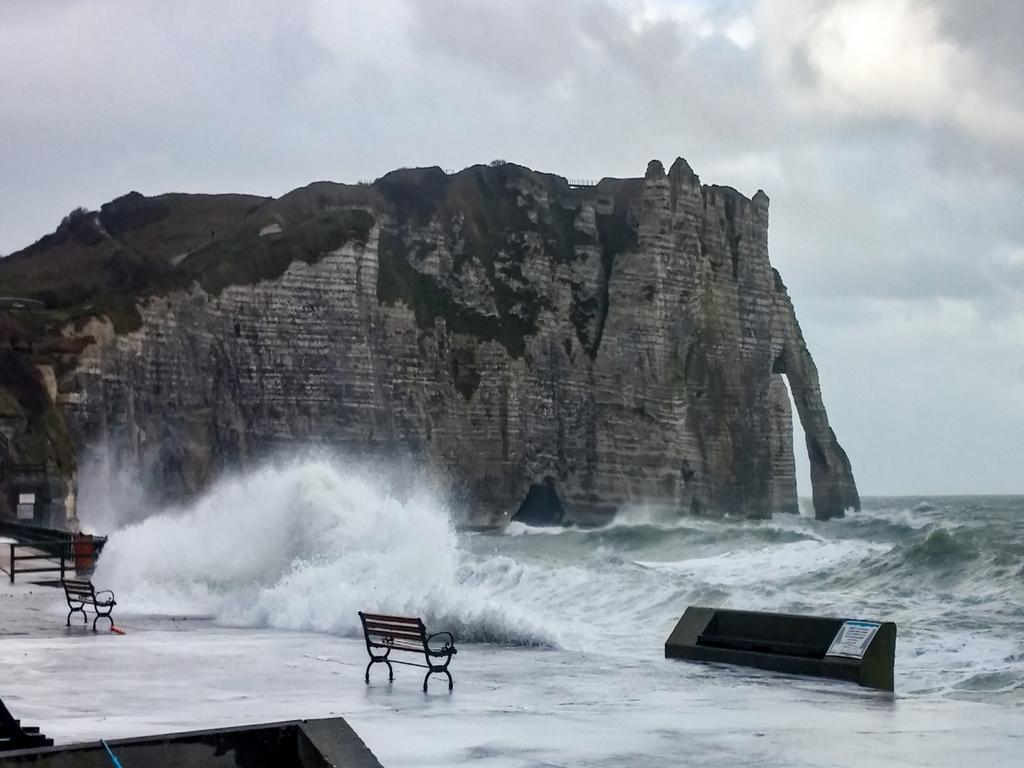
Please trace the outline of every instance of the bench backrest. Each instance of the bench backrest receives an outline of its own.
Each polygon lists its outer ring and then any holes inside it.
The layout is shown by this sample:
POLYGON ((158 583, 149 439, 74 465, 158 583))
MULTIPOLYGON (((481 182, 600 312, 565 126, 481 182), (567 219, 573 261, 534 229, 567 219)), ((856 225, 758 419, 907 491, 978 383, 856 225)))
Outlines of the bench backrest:
POLYGON ((764 645, 778 644, 782 646, 804 645, 808 652, 823 657, 836 634, 843 625, 843 620, 825 617, 781 614, 725 609, 718 609, 702 634, 724 638, 731 638, 764 645))
POLYGON ((425 627, 421 619, 417 617, 407 617, 359 612, 367 644, 394 648, 400 650, 411 650, 420 651, 424 650, 426 639, 425 627))
POLYGON ((86 597, 91 599, 94 595, 94 588, 90 580, 70 579, 64 579, 62 583, 67 596, 77 598, 86 597))

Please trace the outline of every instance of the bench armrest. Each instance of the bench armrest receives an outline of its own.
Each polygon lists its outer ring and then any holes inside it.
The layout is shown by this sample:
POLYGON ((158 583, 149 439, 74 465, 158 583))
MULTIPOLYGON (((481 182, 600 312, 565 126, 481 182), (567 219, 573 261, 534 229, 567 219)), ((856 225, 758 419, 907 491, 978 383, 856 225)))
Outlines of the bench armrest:
POLYGON ((438 632, 428 636, 426 642, 429 649, 431 640, 436 637, 446 636, 448 639, 440 650, 431 648, 432 652, 436 650, 442 652, 454 648, 454 636, 449 632, 438 632))
POLYGON ((105 594, 110 596, 109 603, 116 604, 114 593, 110 590, 103 590, 95 592, 95 597, 99 600, 100 596, 105 594))

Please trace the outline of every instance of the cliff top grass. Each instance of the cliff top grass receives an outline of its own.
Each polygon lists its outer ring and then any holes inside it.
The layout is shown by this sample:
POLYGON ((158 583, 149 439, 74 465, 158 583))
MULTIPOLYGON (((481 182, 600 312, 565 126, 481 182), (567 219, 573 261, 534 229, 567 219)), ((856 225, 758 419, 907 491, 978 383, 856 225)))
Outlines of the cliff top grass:
MULTIPOLYGON (((453 257, 456 270, 469 258, 482 264, 495 291, 502 324, 525 323, 515 334, 529 329, 536 304, 529 292, 512 288, 525 245, 509 234, 531 232, 539 235, 544 248, 556 259, 575 259, 575 247, 589 241, 573 224, 583 200, 597 202, 599 238, 605 260, 636 243, 636 229, 626 212, 641 199, 643 178, 605 179, 590 187, 572 187, 565 178, 500 161, 448 174, 438 167, 399 169, 369 184, 312 183, 276 199, 242 194, 166 194, 148 197, 133 191, 92 211, 80 208, 68 214, 53 233, 0 261, 1 292, 44 301, 51 325, 103 314, 112 319, 118 332, 132 330, 140 322, 135 306, 137 299, 183 289, 195 283, 215 293, 227 286, 277 278, 294 260, 312 261, 348 242, 364 240, 378 217, 387 219, 393 253, 407 260, 405 232, 437 221, 454 236, 454 222, 461 217, 460 245, 453 257)), ((393 276, 421 321, 430 322, 432 313, 449 311, 421 294, 437 289, 429 282, 393 276)), ((699 178, 678 158, 669 174, 699 184, 699 178)), ((704 187, 726 198, 730 215, 741 195, 725 187, 704 187)), ((382 300, 401 298, 385 287, 382 300)))
POLYGON ((133 192, 104 205, 99 211, 74 210, 61 222, 56 231, 23 250, 0 261, 0 281, 5 293, 41 300, 46 305, 47 327, 103 314, 111 319, 119 333, 136 329, 140 321, 135 304, 139 298, 185 289, 195 282, 214 294, 230 284, 244 284, 279 276, 294 259, 310 261, 352 239, 365 239, 373 220, 363 211, 346 209, 340 195, 326 195, 322 185, 313 185, 276 200, 245 195, 200 195, 172 194, 149 198, 133 192), (259 237, 260 229, 275 218, 294 222, 285 237, 259 237))
MULTIPOLYGON (((511 164, 476 165, 450 176, 439 168, 400 169, 369 184, 349 185, 318 181, 276 199, 237 194, 213 195, 169 194, 147 197, 133 191, 93 211, 79 208, 67 215, 54 232, 0 262, 0 281, 5 293, 41 300, 46 306, 45 319, 31 323, 34 337, 51 335, 63 324, 101 315, 110 318, 118 332, 129 332, 139 327, 138 299, 199 285, 214 294, 229 286, 277 278, 295 261, 311 262, 349 242, 365 242, 377 218, 383 215, 380 299, 407 302, 424 328, 442 315, 461 330, 500 341, 514 354, 521 354, 523 336, 531 332, 542 303, 532 291, 523 288, 519 265, 527 246, 509 233, 537 231, 546 249, 558 259, 573 259, 575 246, 590 240, 572 226, 582 198, 591 195, 619 196, 623 188, 639 189, 638 180, 604 180, 598 188, 572 189, 563 178, 511 164), (495 294, 499 316, 485 316, 456 306, 430 277, 416 272, 409 263, 408 231, 437 220, 450 230, 459 217, 462 245, 456 256, 456 268, 470 258, 483 265, 495 294), (521 188, 538 190, 549 198, 545 207, 524 202, 521 188), (529 221, 526 208, 545 211, 539 221, 529 221)), ((635 237, 621 217, 609 228, 610 219, 599 222, 612 250, 626 247, 635 237)))

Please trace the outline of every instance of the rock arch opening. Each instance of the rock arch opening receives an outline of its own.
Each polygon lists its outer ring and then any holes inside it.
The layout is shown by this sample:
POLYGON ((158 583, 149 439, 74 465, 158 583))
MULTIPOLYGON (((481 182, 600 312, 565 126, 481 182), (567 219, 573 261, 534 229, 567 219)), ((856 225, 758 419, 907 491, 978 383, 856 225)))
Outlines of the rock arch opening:
POLYGON ((792 385, 783 365, 777 359, 772 378, 772 415, 775 437, 772 447, 772 458, 774 482, 772 492, 774 511, 801 514, 800 497, 810 495, 811 471, 806 449, 807 440, 794 397, 792 385))

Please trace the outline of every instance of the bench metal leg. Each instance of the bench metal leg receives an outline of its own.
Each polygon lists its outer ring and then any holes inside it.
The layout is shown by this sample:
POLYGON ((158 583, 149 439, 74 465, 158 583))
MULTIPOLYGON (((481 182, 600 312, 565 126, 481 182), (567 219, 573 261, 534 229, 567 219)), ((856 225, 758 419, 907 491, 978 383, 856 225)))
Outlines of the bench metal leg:
POLYGON ((389 672, 389 682, 393 682, 394 678, 392 665, 387 658, 381 657, 371 657, 371 659, 367 666, 364 677, 366 685, 369 684, 369 673, 372 666, 376 663, 383 663, 387 665, 389 672))
POLYGON ((431 675, 435 673, 439 673, 443 672, 448 678, 448 685, 449 691, 453 691, 453 680, 451 675, 445 666, 439 667, 431 667, 424 678, 423 689, 424 694, 428 691, 428 682, 431 675))
POLYGON ((94 632, 96 632, 96 624, 99 618, 107 618, 110 622, 110 626, 113 627, 114 626, 112 618, 111 613, 99 613, 98 611, 96 617, 94 618, 92 630, 94 632))

